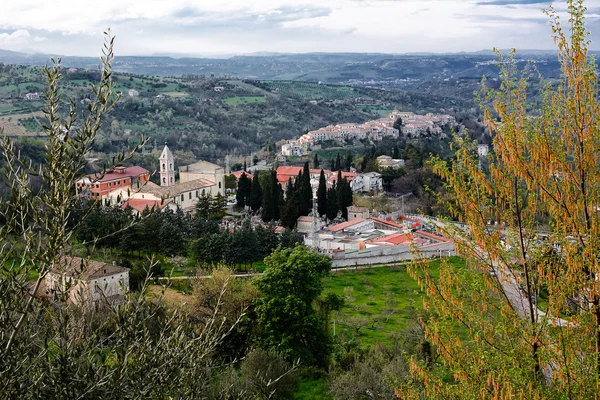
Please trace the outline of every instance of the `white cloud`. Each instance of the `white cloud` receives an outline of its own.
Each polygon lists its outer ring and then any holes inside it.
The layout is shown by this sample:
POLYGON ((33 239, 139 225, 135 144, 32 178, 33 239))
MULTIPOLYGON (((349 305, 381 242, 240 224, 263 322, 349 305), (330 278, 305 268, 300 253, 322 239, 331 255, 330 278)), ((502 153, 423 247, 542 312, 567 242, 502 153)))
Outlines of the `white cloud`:
POLYGON ((30 45, 34 43, 38 43, 42 42, 46 39, 42 37, 35 37, 31 36, 28 30, 23 29, 19 29, 9 33, 0 33, 0 48, 4 49, 13 50, 18 50, 26 48, 30 45))
MULTIPOLYGON (((483 0, 171 0, 106 0, 92 2, 88 0, 4 0, 0 19, 0 47, 26 48, 72 55, 92 55, 101 45, 101 34, 108 26, 117 34, 117 54, 147 54, 157 52, 192 53, 239 53, 259 51, 300 52, 311 51, 355 51, 392 52, 477 50, 490 47, 552 48, 546 16, 540 10, 544 3, 529 4, 530 0, 493 0, 491 5, 482 5, 483 0), (22 38, 17 32, 26 32, 34 38, 22 38)), ((585 4, 591 9, 600 7, 600 0, 590 0, 585 4)), ((554 2, 557 9, 564 13, 564 2, 554 2)))

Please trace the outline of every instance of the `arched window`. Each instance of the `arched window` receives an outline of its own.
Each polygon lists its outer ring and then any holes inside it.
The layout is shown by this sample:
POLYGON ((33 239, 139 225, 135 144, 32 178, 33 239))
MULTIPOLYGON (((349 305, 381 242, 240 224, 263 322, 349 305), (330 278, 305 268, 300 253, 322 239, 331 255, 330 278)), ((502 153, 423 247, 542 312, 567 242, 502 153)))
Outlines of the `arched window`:
POLYGON ((171 176, 170 182, 173 183, 174 178, 172 177, 171 176))
POLYGON ((171 162, 170 164, 170 168, 172 171, 173 167, 173 165, 171 162))
POLYGON ((163 177, 163 183, 166 183, 166 178, 163 177))
POLYGON ((165 170, 166 168, 164 162, 162 165, 162 169, 165 170))

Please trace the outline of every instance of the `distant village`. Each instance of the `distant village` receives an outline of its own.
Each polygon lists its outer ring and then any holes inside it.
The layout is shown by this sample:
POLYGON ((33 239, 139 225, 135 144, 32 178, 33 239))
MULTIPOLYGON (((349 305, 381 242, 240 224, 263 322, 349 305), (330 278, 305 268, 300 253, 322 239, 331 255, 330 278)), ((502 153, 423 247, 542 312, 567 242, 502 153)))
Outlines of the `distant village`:
POLYGON ((402 133, 410 137, 416 137, 427 134, 434 135, 443 135, 442 126, 447 125, 455 126, 456 122, 453 116, 445 114, 432 114, 420 115, 409 112, 403 112, 395 110, 387 117, 366 122, 362 124, 351 123, 331 125, 306 133, 296 140, 291 140, 281 146, 281 154, 285 156, 301 156, 309 154, 311 150, 318 150, 323 142, 332 141, 342 146, 349 140, 368 140, 375 142, 388 138, 394 139, 399 137, 400 131, 396 122, 400 120, 402 133))

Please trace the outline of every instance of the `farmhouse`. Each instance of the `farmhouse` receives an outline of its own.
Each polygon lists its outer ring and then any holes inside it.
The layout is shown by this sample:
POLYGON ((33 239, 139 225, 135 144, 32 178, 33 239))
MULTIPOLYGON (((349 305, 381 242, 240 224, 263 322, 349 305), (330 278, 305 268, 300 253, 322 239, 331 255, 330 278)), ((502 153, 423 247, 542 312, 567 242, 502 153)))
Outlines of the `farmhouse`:
POLYGON ((45 291, 44 295, 53 300, 64 300, 68 303, 88 307, 99 307, 123 303, 124 295, 129 290, 129 270, 114 264, 108 264, 103 262, 75 257, 63 257, 60 264, 53 270, 48 273, 44 280, 45 291))

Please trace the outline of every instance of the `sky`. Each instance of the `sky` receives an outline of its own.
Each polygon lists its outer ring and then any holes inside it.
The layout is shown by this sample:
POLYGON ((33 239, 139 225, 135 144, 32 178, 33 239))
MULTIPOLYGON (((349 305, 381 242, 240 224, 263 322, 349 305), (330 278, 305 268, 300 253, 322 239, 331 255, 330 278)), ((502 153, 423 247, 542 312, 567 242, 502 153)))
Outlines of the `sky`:
MULTIPOLYGON (((550 1, 522 0, 194 0, 2 0, 0 7, 0 49, 72 56, 99 56, 105 30, 110 27, 115 38, 115 54, 120 55, 156 55, 226 56, 259 52, 304 53, 309 52, 369 52, 386 53, 475 51, 494 48, 554 49, 548 18, 541 10, 551 5, 550 1)), ((587 24, 594 50, 600 50, 600 0, 587 0, 587 24)), ((566 24, 568 19, 565 2, 554 2, 553 6, 566 24)))

